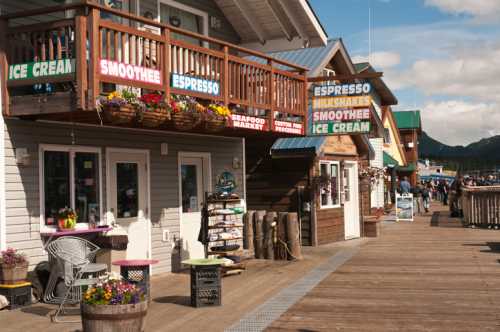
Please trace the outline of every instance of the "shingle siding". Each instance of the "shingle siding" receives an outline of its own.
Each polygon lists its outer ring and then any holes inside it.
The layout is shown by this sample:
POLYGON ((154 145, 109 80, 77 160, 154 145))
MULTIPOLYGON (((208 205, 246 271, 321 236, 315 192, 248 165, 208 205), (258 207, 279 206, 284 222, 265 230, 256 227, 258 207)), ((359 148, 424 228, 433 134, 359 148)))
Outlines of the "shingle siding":
POLYGON ((101 147, 102 173, 103 212, 106 206, 106 147, 145 149, 150 150, 150 185, 152 234, 152 257, 161 261, 154 269, 154 273, 171 271, 172 242, 162 242, 163 229, 168 229, 171 235, 179 238, 179 204, 178 151, 197 152, 211 152, 213 186, 219 173, 229 169, 235 175, 238 186, 237 191, 243 198, 243 169, 232 169, 233 156, 243 159, 242 139, 192 136, 179 133, 158 133, 143 131, 77 126, 66 124, 37 123, 19 120, 6 120, 5 143, 6 167, 6 197, 7 245, 20 249, 27 253, 32 267, 40 261, 46 260, 46 255, 43 250, 39 232, 40 228, 39 218, 40 214, 39 197, 39 144, 49 144, 72 145, 72 131, 77 145, 101 147), (27 148, 30 155, 30 164, 26 166, 16 165, 14 148, 27 148), (169 151, 165 157, 160 154, 160 143, 168 143, 169 151))

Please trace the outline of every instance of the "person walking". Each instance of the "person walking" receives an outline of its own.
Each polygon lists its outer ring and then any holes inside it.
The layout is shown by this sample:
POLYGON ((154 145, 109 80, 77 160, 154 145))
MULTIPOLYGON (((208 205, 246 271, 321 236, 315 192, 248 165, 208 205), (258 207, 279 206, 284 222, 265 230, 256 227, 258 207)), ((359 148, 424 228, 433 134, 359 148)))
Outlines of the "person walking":
POLYGON ((400 192, 403 194, 407 194, 411 192, 411 185, 408 180, 408 176, 407 178, 406 175, 400 183, 400 192))
POLYGON ((448 204, 448 200, 449 186, 446 180, 444 180, 443 183, 442 187, 443 199, 443 205, 447 206, 448 204))
POLYGON ((413 189, 412 192, 413 196, 414 208, 414 214, 418 213, 420 216, 421 212, 421 205, 422 192, 423 188, 422 188, 421 184, 417 184, 413 189))
POLYGON ((426 213, 428 213, 429 212, 431 196, 430 186, 428 185, 424 185, 422 191, 422 196, 423 206, 426 213))

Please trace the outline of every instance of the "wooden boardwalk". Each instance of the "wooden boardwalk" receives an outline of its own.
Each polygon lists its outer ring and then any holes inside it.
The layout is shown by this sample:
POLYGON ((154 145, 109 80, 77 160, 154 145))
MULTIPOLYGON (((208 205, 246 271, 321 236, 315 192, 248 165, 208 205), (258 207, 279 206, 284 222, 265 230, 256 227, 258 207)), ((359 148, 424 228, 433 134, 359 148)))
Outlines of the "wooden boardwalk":
POLYGON ((413 223, 384 224, 382 236, 363 245, 357 255, 324 280, 269 327, 267 331, 385 331, 500 331, 500 231, 462 228, 456 219, 446 218, 447 212, 434 211, 434 218, 429 215, 419 218, 413 223))

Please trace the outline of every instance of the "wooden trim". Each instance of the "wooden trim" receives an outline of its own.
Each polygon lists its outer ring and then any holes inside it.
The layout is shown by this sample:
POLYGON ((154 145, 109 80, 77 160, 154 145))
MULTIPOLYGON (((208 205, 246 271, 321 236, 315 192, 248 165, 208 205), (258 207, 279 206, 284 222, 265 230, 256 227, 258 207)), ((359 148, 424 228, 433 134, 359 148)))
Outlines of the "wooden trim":
POLYGON ((372 73, 365 73, 344 75, 326 76, 312 77, 308 77, 307 80, 309 82, 314 82, 335 81, 349 80, 362 79, 371 79, 380 78, 383 76, 383 72, 376 72, 372 73))
POLYGON ((116 31, 128 33, 128 34, 142 37, 148 39, 163 43, 164 39, 159 35, 146 31, 137 29, 132 27, 120 24, 112 21, 106 20, 100 20, 99 26, 108 29, 116 31))
POLYGON ((8 117, 10 113, 9 106, 9 95, 7 86, 8 70, 8 63, 6 49, 7 51, 7 39, 6 34, 8 23, 6 20, 0 19, 0 78, 1 82, 0 91, 2 98, 3 114, 8 117))
MULTIPOLYGON (((94 109, 95 102, 98 96, 100 91, 99 80, 99 66, 98 62, 101 55, 100 52, 101 49, 100 44, 101 42, 99 25, 100 21, 100 16, 99 12, 95 9, 91 9, 89 15, 88 25, 89 45, 89 55, 90 53, 88 74, 89 82, 89 90, 88 95, 89 99, 87 105, 89 109, 94 109)), ((78 54, 77 56, 86 58, 86 54, 85 52, 82 54, 78 54)))
POLYGON ((228 46, 224 46, 223 51, 224 49, 223 76, 223 101, 225 105, 229 105, 229 61, 228 46))
POLYGON ((7 34, 17 34, 27 32, 38 32, 42 31, 53 30, 70 26, 73 26, 75 21, 72 19, 63 19, 63 20, 41 23, 12 27, 7 28, 7 34))
MULTIPOLYGON (((170 45, 172 45, 191 50, 206 54, 222 59, 224 58, 224 53, 219 51, 217 51, 197 45, 180 40, 174 39, 170 39, 170 45)), ((167 30, 169 29, 164 29, 167 30)))
POLYGON ((163 72, 163 87, 165 94, 166 101, 168 102, 170 98, 170 75, 171 71, 170 64, 171 51, 170 47, 171 43, 170 36, 170 31, 167 29, 162 29, 162 36, 165 42, 163 44, 163 55, 162 53, 163 58, 161 62, 162 64, 160 67, 163 72))
MULTIPOLYGON (((269 65, 265 65, 260 63, 236 56, 229 54, 228 57, 229 61, 237 63, 251 66, 268 71, 270 71, 272 67, 269 65)), ((268 60, 267 63, 268 63, 274 60, 268 60)))
POLYGON ((170 87, 171 94, 175 94, 186 95, 198 98, 205 99, 220 101, 224 101, 224 97, 220 95, 218 96, 211 95, 198 92, 180 89, 170 87))
POLYGON ((120 85, 132 86, 142 88, 154 90, 161 90, 162 88, 162 84, 154 84, 143 82, 138 81, 134 81, 113 76, 105 75, 100 75, 99 73, 98 77, 98 81, 103 82, 112 83, 120 85))

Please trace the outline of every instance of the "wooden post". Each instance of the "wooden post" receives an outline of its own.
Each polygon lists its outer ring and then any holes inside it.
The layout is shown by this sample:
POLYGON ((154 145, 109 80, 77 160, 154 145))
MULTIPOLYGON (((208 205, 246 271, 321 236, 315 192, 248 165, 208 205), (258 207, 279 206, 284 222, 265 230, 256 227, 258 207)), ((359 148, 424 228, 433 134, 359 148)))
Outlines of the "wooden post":
POLYGON ((224 54, 224 60, 223 81, 223 99, 224 105, 228 106, 229 104, 229 54, 229 50, 228 46, 225 45, 223 48, 224 54))
POLYGON ((77 89, 76 93, 77 103, 77 108, 85 110, 89 108, 87 104, 87 97, 86 99, 88 85, 87 76, 88 75, 87 70, 87 56, 86 58, 87 49, 86 45, 87 41, 87 18, 84 16, 76 16, 75 19, 76 34, 75 38, 76 48, 76 75, 77 89))
MULTIPOLYGON (((99 83, 100 79, 99 68, 99 59, 101 55, 99 51, 100 50, 99 21, 100 19, 98 10, 94 8, 91 8, 89 14, 88 26, 89 38, 89 45, 90 47, 89 52, 90 56, 89 63, 89 79, 88 108, 92 110, 95 106, 96 99, 98 98, 100 91, 99 83)), ((109 52, 109 49, 106 51, 109 52)))
POLYGON ((277 242, 275 248, 275 259, 280 260, 287 260, 286 238, 287 240, 286 232, 286 228, 287 212, 279 212, 277 222, 277 242))
POLYGON ((255 252, 255 257, 258 259, 262 259, 264 258, 263 247, 263 229, 264 219, 266 212, 265 210, 258 210, 254 215, 254 224, 255 228, 254 231, 255 237, 254 235, 255 244, 254 242, 255 252))
POLYGON ((298 260, 302 259, 301 250, 298 222, 298 217, 297 213, 289 213, 287 217, 287 243, 289 250, 289 259, 292 260, 296 259, 298 260))
POLYGON ((274 259, 274 247, 273 242, 274 234, 274 230, 277 217, 277 213, 275 212, 268 212, 265 217, 264 228, 265 233, 264 236, 264 250, 265 258, 270 260, 274 259))
POLYGON ((6 52, 7 48, 7 39, 6 35, 8 27, 8 22, 5 20, 0 20, 0 85, 1 83, 0 90, 3 106, 3 115, 8 116, 10 115, 9 104, 9 97, 7 84, 8 74, 8 61, 6 52))
POLYGON ((269 84, 270 84, 269 88, 270 108, 268 117, 269 123, 269 130, 273 132, 274 124, 274 117, 275 109, 276 107, 274 98, 275 92, 274 76, 275 76, 273 61, 272 60, 268 60, 268 64, 271 68, 270 69, 270 77, 269 84))
POLYGON ((251 210, 249 210, 244 216, 243 222, 244 224, 243 235, 244 233, 243 244, 243 248, 253 252, 254 250, 254 228, 253 230, 254 223, 254 219, 255 211, 251 210))
POLYGON ((168 104, 170 97, 170 30, 167 28, 163 28, 162 34, 164 39, 163 66, 162 70, 163 72, 163 86, 166 100, 168 104))
POLYGON ((307 76, 307 72, 304 72, 303 90, 302 107, 302 112, 304 119, 303 123, 304 127, 304 135, 308 135, 309 126, 308 128, 309 116, 309 100, 308 91, 309 93, 308 87, 307 76))

